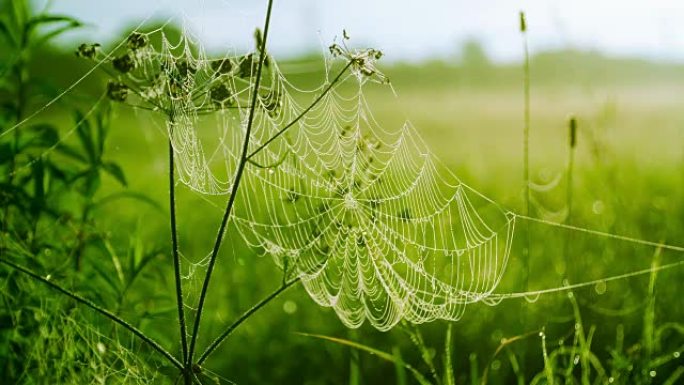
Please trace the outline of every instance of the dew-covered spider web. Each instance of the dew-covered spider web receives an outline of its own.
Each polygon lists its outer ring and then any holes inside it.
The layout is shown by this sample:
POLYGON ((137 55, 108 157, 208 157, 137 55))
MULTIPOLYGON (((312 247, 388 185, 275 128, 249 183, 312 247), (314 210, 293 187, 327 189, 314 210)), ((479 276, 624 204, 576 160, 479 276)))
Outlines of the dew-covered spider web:
MULTIPOLYGON (((503 299, 523 297, 530 293, 495 293, 509 262, 516 219, 537 220, 508 211, 456 177, 430 150, 410 122, 391 128, 376 120, 365 92, 368 87, 390 87, 375 65, 381 54, 373 49, 358 50, 347 48, 347 38, 329 48, 319 86, 305 87, 292 83, 271 56, 267 56, 259 89, 254 85, 259 54, 230 52, 218 58, 205 53, 187 32, 177 42, 167 38, 160 29, 150 33, 135 32, 107 55, 92 53, 85 46, 82 55, 94 59, 97 67, 106 67, 114 76, 107 89, 108 97, 137 108, 154 110, 165 118, 165 130, 173 149, 179 180, 200 195, 230 195, 249 128, 248 161, 237 192, 237 202, 230 218, 231 224, 249 246, 271 257, 291 277, 298 277, 314 302, 333 309, 345 325, 356 328, 367 321, 380 330, 387 330, 404 319, 417 324, 437 319, 456 320, 463 315, 467 305, 478 302, 494 305, 503 299), (256 91, 256 105, 250 105, 256 91)), ((684 248, 665 245, 539 220, 544 224, 682 252, 684 248)), ((543 294, 592 284, 585 282, 572 286, 537 291, 531 294, 543 294)), ((617 279, 648 273, 651 269, 613 277, 617 279)), ((658 269, 683 265, 681 261, 658 269)))
POLYGON ((201 194, 229 195, 249 123, 253 92, 258 92, 248 148, 249 162, 243 175, 231 221, 248 245, 269 255, 289 274, 299 276, 306 290, 319 305, 332 307, 346 326, 357 327, 367 320, 378 329, 387 330, 403 319, 418 323, 439 319, 459 320, 468 303, 486 301, 501 279, 509 257, 514 227, 514 216, 461 181, 437 160, 409 122, 392 130, 377 122, 363 91, 368 85, 382 86, 386 79, 374 66, 382 54, 374 50, 353 50, 346 47, 346 41, 332 46, 321 85, 307 90, 297 87, 284 76, 277 63, 269 56, 259 91, 253 87, 258 54, 231 55, 212 60, 186 37, 174 44, 162 34, 160 48, 148 43, 150 36, 140 34, 129 40, 128 52, 113 60, 114 67, 125 74, 108 88, 110 92, 125 91, 133 95, 115 95, 142 106, 147 105, 165 114, 180 181, 201 194), (211 130, 215 145, 209 152, 203 144, 202 131, 211 130))

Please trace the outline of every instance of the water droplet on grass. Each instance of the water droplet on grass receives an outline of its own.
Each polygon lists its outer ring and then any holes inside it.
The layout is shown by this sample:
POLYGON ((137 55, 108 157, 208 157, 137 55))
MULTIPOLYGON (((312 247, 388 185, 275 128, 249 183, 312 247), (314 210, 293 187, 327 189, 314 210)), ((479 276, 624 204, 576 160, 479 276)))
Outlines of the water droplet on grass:
POLYGON ((605 281, 599 281, 595 286, 594 288, 597 294, 602 295, 606 292, 607 288, 607 286, 605 281))

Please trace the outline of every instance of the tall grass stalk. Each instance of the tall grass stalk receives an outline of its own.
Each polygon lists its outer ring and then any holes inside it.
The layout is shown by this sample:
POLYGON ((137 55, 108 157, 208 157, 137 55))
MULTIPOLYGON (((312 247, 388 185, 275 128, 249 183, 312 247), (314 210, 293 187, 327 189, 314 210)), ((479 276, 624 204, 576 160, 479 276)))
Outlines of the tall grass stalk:
POLYGON ((261 77, 265 59, 266 44, 268 37, 273 0, 269 0, 268 2, 264 27, 264 32, 259 49, 259 57, 254 88, 253 88, 247 125, 240 158, 227 203, 213 249, 208 264, 207 269, 201 290, 192 332, 188 354, 186 360, 186 365, 191 366, 194 357, 194 353, 200 325, 202 313, 203 312, 208 288, 225 232, 228 220, 231 214, 242 176, 243 172, 248 160, 248 153, 252 128, 256 109, 258 92, 261 81, 261 77))
MULTIPOLYGON (((524 192, 524 206, 523 211, 527 217, 531 217, 531 205, 529 153, 530 117, 530 71, 529 54, 527 34, 527 24, 525 14, 522 10, 519 15, 520 19, 520 31, 522 36, 523 44, 524 61, 523 66, 524 110, 523 147, 523 170, 524 192)), ((522 263, 522 287, 523 291, 528 291, 529 283, 529 272, 530 242, 529 225, 527 223, 524 230, 525 236, 525 242, 523 250, 522 263)))
POLYGON ((453 365, 452 352, 452 323, 449 323, 447 329, 445 338, 444 355, 444 385, 455 385, 455 377, 453 365))
POLYGON ((657 270, 660 264, 662 248, 657 248, 654 254, 651 265, 652 271, 649 278, 648 295, 646 308, 644 312, 643 327, 643 336, 642 336, 645 360, 650 361, 655 351, 655 316, 656 294, 656 290, 657 270))
MULTIPOLYGON (((179 332, 180 336, 183 362, 187 362, 188 354, 187 328, 185 319, 184 302, 181 276, 177 226, 176 219, 175 181, 174 158, 174 151, 171 139, 168 142, 169 166, 169 195, 170 217, 170 226, 172 246, 172 252, 174 272, 174 278, 179 327, 179 332)), ((170 117, 171 121, 174 118, 170 117)), ((173 129, 173 124, 170 128, 173 129)))
MULTIPOLYGON (((568 120, 568 156, 566 168, 566 207, 567 211, 565 223, 569 225, 572 225, 573 201, 573 196, 574 186, 573 179, 576 147, 577 143, 577 120, 575 116, 570 116, 568 120)), ((569 260, 571 239, 564 239, 563 262, 563 276, 565 280, 568 276, 568 269, 570 265, 570 261, 569 260)), ((573 233, 569 233, 567 237, 571 238, 573 233)))

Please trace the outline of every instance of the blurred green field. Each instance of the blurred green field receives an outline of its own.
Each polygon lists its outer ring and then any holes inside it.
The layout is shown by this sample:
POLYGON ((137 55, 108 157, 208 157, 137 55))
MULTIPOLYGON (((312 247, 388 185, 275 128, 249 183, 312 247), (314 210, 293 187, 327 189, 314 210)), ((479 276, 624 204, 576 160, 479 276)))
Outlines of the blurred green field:
MULTIPOLYGON (((531 174, 533 182, 545 185, 560 176, 560 183, 548 192, 534 192, 533 216, 557 221, 566 199, 565 173, 568 150, 568 116, 577 116, 579 130, 570 221, 576 226, 679 246, 684 232, 684 138, 684 66, 604 57, 595 53, 566 51, 533 55, 531 69, 531 174)), ((428 62, 416 64, 395 63, 383 66, 398 96, 388 86, 372 85, 365 91, 377 119, 386 129, 397 129, 409 119, 438 157, 466 183, 513 212, 521 212, 523 200, 523 74, 519 64, 428 62)), ((357 330, 346 330, 333 311, 318 307, 298 285, 256 314, 232 336, 206 366, 229 381, 240 384, 268 383, 307 384, 401 384, 401 375, 391 363, 344 346, 296 334, 302 332, 347 338, 389 352, 400 350, 403 359, 426 371, 420 354, 400 327, 383 334, 366 325, 357 330)), ((453 324, 456 383, 477 383, 477 374, 489 367, 489 384, 508 384, 516 381, 509 355, 493 357, 503 338, 536 332, 510 346, 528 380, 543 370, 544 362, 538 331, 544 328, 550 350, 574 333, 577 321, 566 292, 544 295, 531 302, 510 299, 494 307, 479 304, 468 307, 463 319, 453 324)), ((167 144, 162 121, 148 113, 117 105, 107 153, 125 168, 131 191, 141 192, 158 202, 162 210, 129 200, 103 207, 99 216, 116 244, 144 243, 148 248, 169 246, 167 196, 167 144)), ((609 353, 622 329, 625 349, 635 361, 643 359, 643 334, 650 313, 658 325, 684 321, 679 282, 684 278, 683 268, 658 272, 656 288, 649 291, 649 274, 596 285, 574 291, 586 329, 595 326, 591 350, 605 364, 618 359, 609 353)), ((530 290, 560 287, 565 276, 570 283, 585 282, 650 268, 655 249, 539 224, 530 224, 531 254, 530 290)), ((212 284, 200 346, 210 343, 209 338, 281 283, 281 274, 270 258, 248 249, 231 227, 212 284)), ((119 311, 130 320, 143 316, 139 327, 177 352, 171 257, 167 254, 158 261, 166 265, 164 277, 141 281, 129 290, 130 299, 119 311)), ((198 264, 210 252, 226 197, 203 197, 178 184, 178 209, 181 252, 186 263, 198 264)), ((73 82, 88 67, 60 53, 45 53, 43 60, 55 59, 53 69, 37 66, 61 88, 73 82)), ((520 222, 509 266, 497 293, 520 291, 520 261, 525 224, 520 222)), ((420 325, 430 352, 441 363, 446 321, 420 325)), ((77 102, 89 107, 104 81, 97 76, 81 85, 72 95, 77 102)), ((652 378, 658 384, 684 365, 680 357, 664 363, 652 378)), ((682 351, 682 334, 663 332, 661 351, 682 351)), ((292 81, 304 87, 317 84, 323 73, 294 71, 292 81)), ((317 68, 318 60, 301 59, 282 62, 282 69, 317 68)), ((69 127, 69 118, 50 109, 38 119, 59 121, 64 129, 69 127)), ((200 273, 189 278, 190 303, 194 303, 202 281, 200 273)), ((682 254, 663 250, 658 258, 660 264, 682 261, 682 254)), ((105 180, 103 194, 121 189, 111 180, 105 180)), ((88 260, 112 270, 109 261, 88 260)))

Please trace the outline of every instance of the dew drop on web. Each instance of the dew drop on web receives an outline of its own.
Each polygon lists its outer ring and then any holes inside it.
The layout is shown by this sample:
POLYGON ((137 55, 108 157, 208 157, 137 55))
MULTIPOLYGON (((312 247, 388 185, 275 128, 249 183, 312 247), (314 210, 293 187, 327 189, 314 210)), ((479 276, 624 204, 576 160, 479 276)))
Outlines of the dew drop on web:
POLYGON ((603 295, 607 290, 607 285, 605 281, 598 281, 594 287, 595 292, 600 295, 603 295))
POLYGON ((540 297, 540 293, 530 293, 524 295, 525 300, 529 303, 535 303, 540 297))

